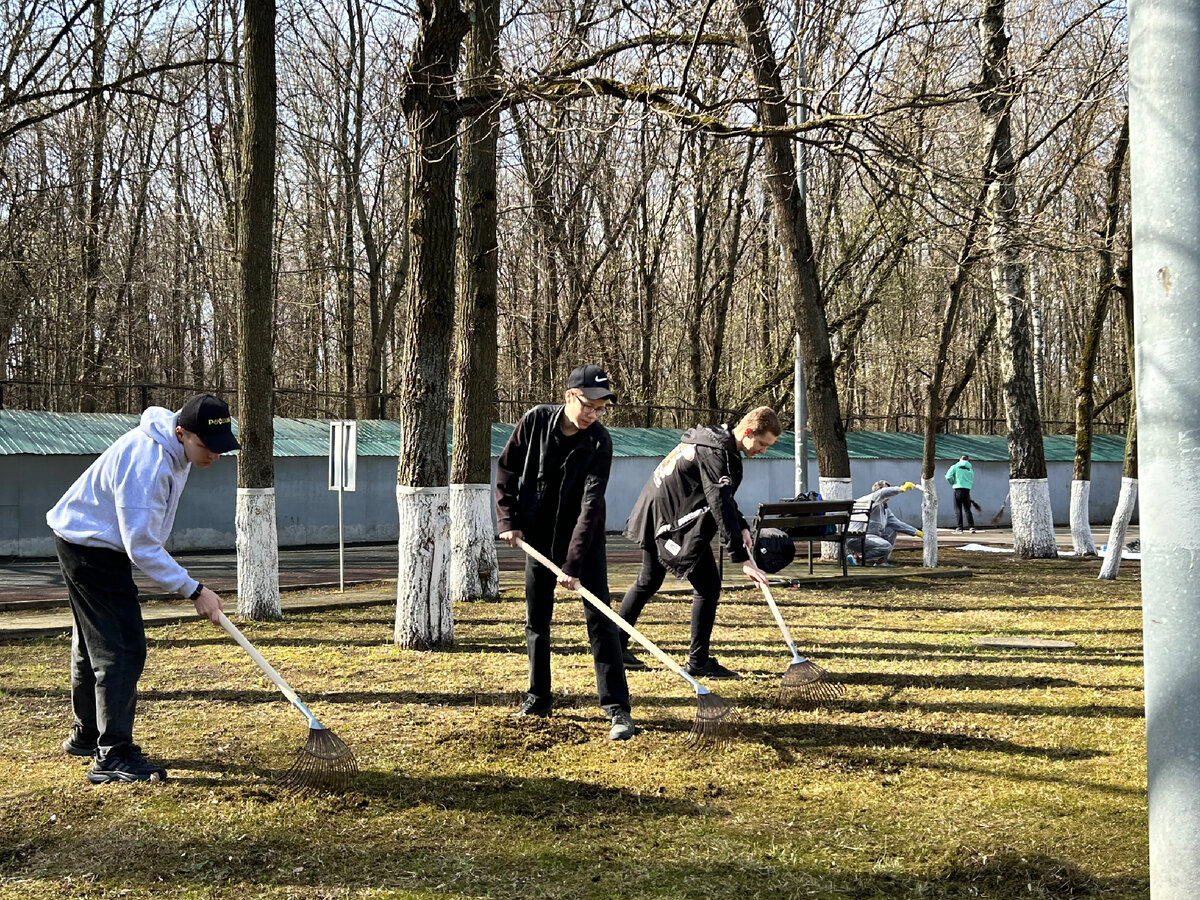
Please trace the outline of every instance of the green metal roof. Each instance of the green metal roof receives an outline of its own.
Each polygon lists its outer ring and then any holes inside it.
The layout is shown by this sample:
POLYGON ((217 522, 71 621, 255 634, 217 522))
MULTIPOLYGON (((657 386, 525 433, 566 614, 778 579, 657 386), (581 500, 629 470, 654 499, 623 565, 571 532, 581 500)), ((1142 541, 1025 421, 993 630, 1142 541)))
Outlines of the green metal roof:
MULTIPOLYGON (((139 415, 62 413, 21 410, 0 410, 0 455, 98 455, 118 437, 138 424, 139 415)), ((275 455, 279 457, 324 457, 328 451, 329 420, 275 418, 275 455)), ((920 459, 923 451, 923 435, 879 432, 847 432, 846 439, 851 459, 920 459)), ((658 428, 611 428, 615 457, 664 457, 679 441, 683 430, 658 428)), ((1006 461, 1008 457, 1007 438, 1000 436, 964 435, 938 435, 936 458, 953 460, 966 453, 975 461, 1006 461)), ((396 456, 400 448, 399 425, 396 421, 358 420, 358 452, 360 456, 396 456)), ((1124 435, 1096 434, 1093 445, 1094 462, 1118 462, 1124 459, 1124 435)), ((1043 438, 1047 461, 1072 461, 1074 454, 1074 437, 1055 435, 1043 438)), ((762 457, 768 459, 792 459, 794 451, 794 434, 786 431, 762 457)), ((500 454, 514 427, 511 423, 494 423, 491 436, 492 456, 500 454)), ((809 458, 816 458, 810 441, 809 458)))

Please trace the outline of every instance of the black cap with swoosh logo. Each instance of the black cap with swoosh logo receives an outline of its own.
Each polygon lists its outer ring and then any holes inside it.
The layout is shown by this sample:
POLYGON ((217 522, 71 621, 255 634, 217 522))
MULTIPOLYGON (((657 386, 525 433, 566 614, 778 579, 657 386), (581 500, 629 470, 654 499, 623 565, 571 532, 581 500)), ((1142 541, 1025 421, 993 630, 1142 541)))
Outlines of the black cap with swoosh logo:
POLYGON ((608 376, 602 368, 593 364, 587 364, 573 370, 568 377, 567 388, 581 391, 585 397, 591 400, 607 399, 613 402, 617 399, 610 387, 608 376))

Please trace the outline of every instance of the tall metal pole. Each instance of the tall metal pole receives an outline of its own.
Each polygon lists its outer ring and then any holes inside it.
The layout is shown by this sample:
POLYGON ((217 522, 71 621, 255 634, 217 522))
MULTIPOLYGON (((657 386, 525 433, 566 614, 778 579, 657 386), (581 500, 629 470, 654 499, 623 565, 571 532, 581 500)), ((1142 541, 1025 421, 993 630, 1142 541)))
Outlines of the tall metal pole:
POLYGON ((1151 893, 1155 900, 1191 900, 1200 881, 1200 656, 1200 517, 1195 516, 1200 500, 1200 312, 1200 144, 1194 127, 1200 116, 1200 6, 1193 0, 1131 0, 1129 5, 1131 161, 1139 468, 1142 508, 1155 510, 1141 521, 1151 893))
MULTIPOLYGON (((808 493, 808 432, 807 409, 800 336, 797 332, 795 339, 794 395, 795 399, 794 434, 795 452, 795 494, 808 493)), ((797 31, 797 46, 798 60, 796 81, 800 121, 807 120, 807 79, 805 43, 797 31)), ((800 141, 797 148, 797 183, 801 197, 806 200, 806 144, 800 141)))
POLYGON ((808 434, 807 409, 800 338, 798 333, 795 338, 794 401, 795 491, 796 495, 808 492, 808 434))

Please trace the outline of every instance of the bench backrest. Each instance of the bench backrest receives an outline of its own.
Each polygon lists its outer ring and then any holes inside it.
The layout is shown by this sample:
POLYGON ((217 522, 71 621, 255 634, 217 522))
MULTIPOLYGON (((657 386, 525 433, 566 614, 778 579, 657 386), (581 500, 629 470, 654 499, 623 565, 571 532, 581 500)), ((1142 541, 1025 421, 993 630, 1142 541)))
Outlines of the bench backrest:
POLYGON ((818 501, 783 501, 759 504, 754 524, 755 532, 763 528, 780 528, 793 537, 809 537, 806 531, 817 537, 832 537, 845 531, 850 521, 852 500, 822 500, 818 501))
POLYGON ((855 527, 853 531, 866 531, 871 511, 875 503, 868 499, 854 500, 850 513, 849 520, 852 525, 862 527, 855 527))

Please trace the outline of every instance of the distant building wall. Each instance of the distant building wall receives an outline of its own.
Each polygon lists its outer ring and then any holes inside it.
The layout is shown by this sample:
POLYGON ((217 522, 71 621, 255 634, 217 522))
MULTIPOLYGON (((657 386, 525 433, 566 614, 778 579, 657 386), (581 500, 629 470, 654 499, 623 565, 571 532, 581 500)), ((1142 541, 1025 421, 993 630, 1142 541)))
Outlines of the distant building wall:
MULTIPOLYGON (((53 536, 45 524, 45 514, 95 457, 91 456, 0 454, 0 556, 54 556, 53 536)), ((278 531, 281 545, 336 544, 338 537, 337 494, 327 489, 327 466, 324 457, 277 457, 275 473, 278 531)), ((225 457, 208 470, 193 470, 181 499, 169 550, 228 549, 235 547, 236 461, 225 457)), ((396 458, 377 456, 359 458, 357 491, 343 495, 346 543, 385 542, 397 539, 396 458)), ((794 467, 791 459, 753 459, 744 461, 744 480, 737 497, 742 512, 749 518, 758 504, 794 496, 794 467)), ((656 456, 615 458, 606 498, 608 531, 621 531, 642 487, 659 461, 656 456)), ((975 514, 977 524, 1008 524, 1008 462, 973 461, 976 483, 971 495, 983 509, 975 514)), ((857 459, 852 462, 854 496, 867 494, 875 480, 885 479, 896 484, 909 480, 920 483, 919 460, 857 459)), ((1090 512, 1094 524, 1107 525, 1114 511, 1121 482, 1121 463, 1093 462, 1090 512)), ((1056 525, 1068 524, 1072 464, 1066 461, 1048 463, 1051 500, 1056 525)), ((952 490, 943 478, 952 460, 938 460, 935 476, 939 500, 939 524, 946 528, 954 525, 952 490)), ((890 503, 900 518, 915 524, 920 522, 920 494, 906 493, 890 503)), ((810 461, 809 482, 813 489, 819 487, 815 461, 810 461)))

